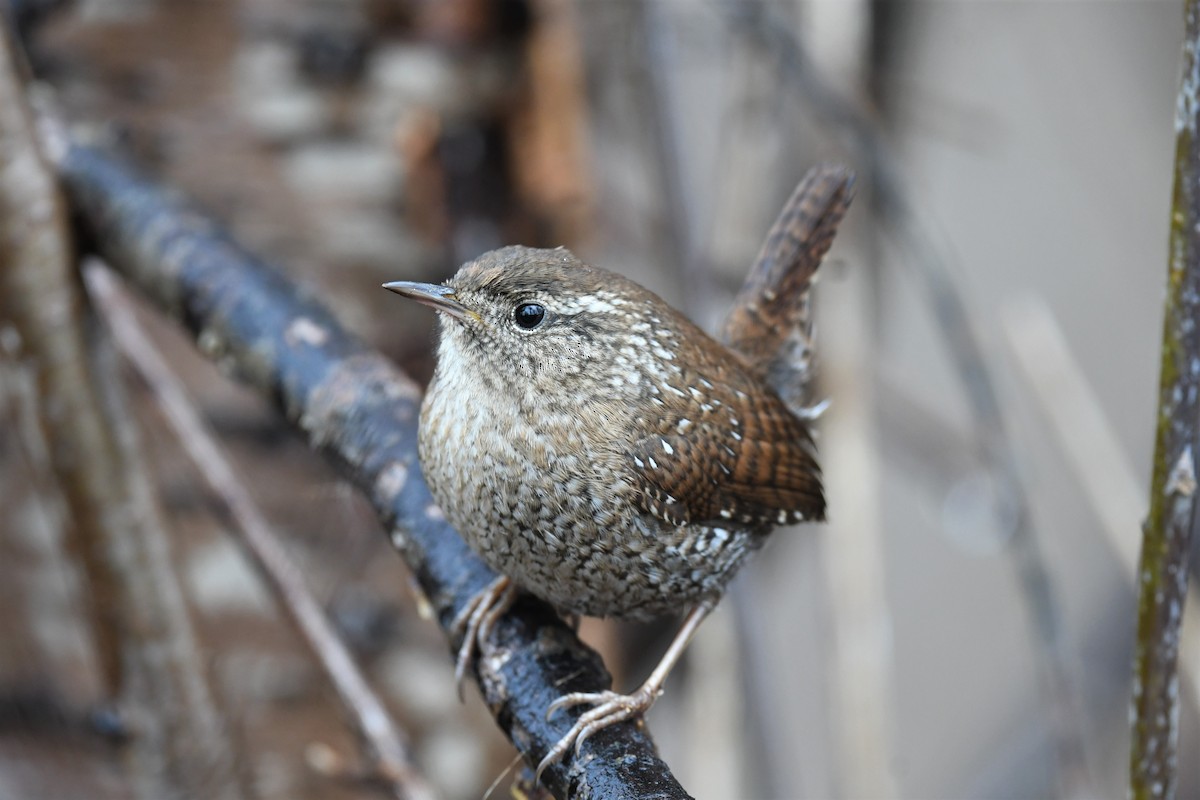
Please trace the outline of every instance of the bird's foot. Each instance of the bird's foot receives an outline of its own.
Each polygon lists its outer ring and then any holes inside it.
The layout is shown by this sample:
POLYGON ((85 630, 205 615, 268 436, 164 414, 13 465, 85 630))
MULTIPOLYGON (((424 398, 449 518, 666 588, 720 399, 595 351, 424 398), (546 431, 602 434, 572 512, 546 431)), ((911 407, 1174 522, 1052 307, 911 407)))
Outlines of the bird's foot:
POLYGON ((632 694, 624 695, 611 691, 574 693, 563 696, 550 705, 546 714, 547 720, 558 710, 584 704, 591 704, 593 708, 581 715, 567 734, 560 739, 538 765, 535 775, 535 784, 540 782, 540 778, 545 769, 561 760, 573 746, 577 755, 583 743, 596 732, 648 710, 662 692, 661 686, 652 686, 649 682, 632 694))
POLYGON ((451 631, 456 635, 463 634, 456 660, 455 671, 456 685, 460 702, 464 697, 464 685, 466 672, 478 654, 482 652, 496 622, 512 605, 516 596, 516 588, 508 578, 500 576, 470 599, 451 625, 451 631))

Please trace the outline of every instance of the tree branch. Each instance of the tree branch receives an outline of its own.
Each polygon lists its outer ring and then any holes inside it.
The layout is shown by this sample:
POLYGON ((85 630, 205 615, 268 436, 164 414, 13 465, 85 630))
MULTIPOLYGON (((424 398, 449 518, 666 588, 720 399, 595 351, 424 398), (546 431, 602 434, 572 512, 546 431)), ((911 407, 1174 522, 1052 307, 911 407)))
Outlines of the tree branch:
POLYGON ((1196 520, 1196 478, 1197 418, 1200 408, 1200 256, 1200 0, 1186 0, 1185 9, 1186 32, 1182 81, 1177 104, 1175 170, 1160 375, 1160 396, 1148 518, 1143 529, 1133 675, 1130 795, 1135 800, 1169 800, 1175 795, 1179 707, 1177 667, 1181 623, 1187 587, 1190 539, 1196 520))
MULTIPOLYGON (((222 367, 270 397, 317 448, 327 454, 370 499, 446 630, 470 598, 492 580, 492 574, 441 516, 422 477, 417 459, 418 387, 392 364, 343 330, 327 309, 286 280, 280 273, 245 252, 214 224, 106 155, 84 146, 63 144, 58 165, 76 207, 98 250, 109 263, 196 336, 199 346, 222 367)), ((525 597, 495 627, 495 649, 476 664, 478 684, 501 729, 533 765, 569 730, 575 714, 558 714, 548 723, 544 715, 551 702, 565 692, 603 690, 612 683, 600 660, 543 604, 525 597)), ((559 798, 642 797, 665 799, 688 797, 656 753, 645 728, 629 721, 600 732, 586 743, 580 756, 546 770, 544 782, 559 798)))

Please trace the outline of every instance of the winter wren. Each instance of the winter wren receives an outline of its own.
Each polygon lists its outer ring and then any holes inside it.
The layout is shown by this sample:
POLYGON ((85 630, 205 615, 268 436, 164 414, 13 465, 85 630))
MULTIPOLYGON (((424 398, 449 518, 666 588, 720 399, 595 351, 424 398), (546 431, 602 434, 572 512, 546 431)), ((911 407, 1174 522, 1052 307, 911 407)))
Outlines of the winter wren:
MULTIPOLYGON (((657 670, 635 694, 568 694, 549 709, 578 704, 594 705, 541 764, 542 769, 597 730, 648 708, 695 630, 741 564, 776 525, 823 519, 825 506, 809 421, 792 410, 768 380, 766 365, 715 341, 656 295, 622 276, 583 263, 568 251, 506 247, 469 262, 443 286, 394 281, 385 287, 441 311, 437 367, 423 404, 420 425, 420 459, 429 486, 442 511, 501 579, 480 596, 464 621, 468 631, 459 662, 460 679, 475 646, 486 647, 487 628, 520 588, 569 613, 639 619, 690 611, 683 628, 657 670)), ((849 176, 839 171, 843 193, 833 226, 848 202, 849 176)), ((772 322, 752 299, 747 305, 757 324, 772 322)), ((813 263, 801 297, 787 298, 791 306, 806 302, 813 263)))

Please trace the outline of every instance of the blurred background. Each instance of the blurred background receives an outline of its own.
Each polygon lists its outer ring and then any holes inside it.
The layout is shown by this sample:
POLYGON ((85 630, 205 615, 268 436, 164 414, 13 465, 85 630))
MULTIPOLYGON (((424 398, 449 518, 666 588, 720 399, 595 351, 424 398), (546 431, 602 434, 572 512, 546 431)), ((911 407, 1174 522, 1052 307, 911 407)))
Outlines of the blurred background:
MULTIPOLYGON (((836 160, 858 171, 858 196, 824 269, 817 296, 821 393, 832 401, 820 425, 831 522, 779 531, 703 629, 648 720, 665 758, 688 791, 702 798, 981 798, 1122 796, 1127 778, 1129 679, 1134 622, 1133 565, 1150 472, 1182 22, 1179 2, 708 2, 688 0, 75 0, 29 34, 30 62, 60 108, 228 225, 239 239, 315 291, 350 326, 424 383, 432 372, 433 314, 378 290, 385 279, 441 281, 466 260, 501 244, 566 245, 587 260, 634 277, 715 330, 773 218, 808 166, 836 160)), ((420 618, 408 575, 365 502, 288 431, 272 407, 222 376, 172 325, 142 313, 335 623, 415 744, 418 766, 447 799, 506 795, 513 754, 472 689, 458 703, 447 645, 434 625, 420 618)), ((376 786, 323 773, 317 754, 332 751, 353 762, 356 745, 326 679, 244 557, 148 392, 126 369, 102 378, 125 381, 140 424, 139 440, 218 703, 231 722, 241 765, 262 800, 384 797, 376 786)), ((0 798, 128 798, 131 791, 111 747, 94 734, 99 693, 83 585, 65 541, 45 443, 33 433, 30 379, 10 362, 0 394, 0 798)), ((675 623, 638 627, 586 620, 583 629, 625 690, 637 686, 661 654, 675 623)), ((1185 640, 1179 797, 1200 798, 1196 684, 1200 642, 1185 640)))

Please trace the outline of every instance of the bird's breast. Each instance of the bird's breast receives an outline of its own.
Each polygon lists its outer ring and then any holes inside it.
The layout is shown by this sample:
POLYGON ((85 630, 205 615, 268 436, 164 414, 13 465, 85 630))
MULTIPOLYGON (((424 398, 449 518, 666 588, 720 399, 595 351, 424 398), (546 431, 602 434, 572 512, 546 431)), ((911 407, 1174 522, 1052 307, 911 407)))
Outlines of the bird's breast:
POLYGON ((502 402, 493 392, 483 396, 440 373, 431 385, 422 409, 420 451, 427 482, 446 516, 490 567, 557 607, 587 615, 644 618, 677 611, 680 606, 720 592, 742 558, 761 537, 742 530, 667 524, 640 511, 622 456, 592 429, 594 413, 615 426, 611 409, 542 407, 535 418, 517 402, 502 402))

